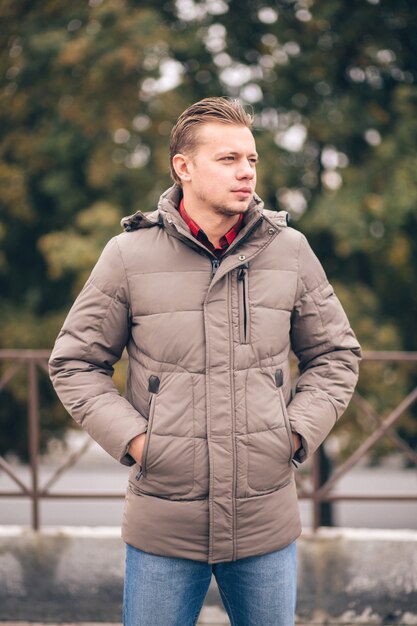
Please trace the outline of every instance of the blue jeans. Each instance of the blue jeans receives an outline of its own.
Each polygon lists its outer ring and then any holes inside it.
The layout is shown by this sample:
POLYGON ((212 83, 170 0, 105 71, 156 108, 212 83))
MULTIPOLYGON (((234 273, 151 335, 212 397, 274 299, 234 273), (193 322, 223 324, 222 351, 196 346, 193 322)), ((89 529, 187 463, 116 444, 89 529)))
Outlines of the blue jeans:
POLYGON ((126 570, 124 591, 123 626, 194 626, 197 622, 213 573, 232 626, 292 626, 294 622, 296 591, 296 547, 294 542, 284 549, 259 556, 243 558, 236 561, 213 564, 193 560, 153 555, 127 545, 126 550, 126 570))

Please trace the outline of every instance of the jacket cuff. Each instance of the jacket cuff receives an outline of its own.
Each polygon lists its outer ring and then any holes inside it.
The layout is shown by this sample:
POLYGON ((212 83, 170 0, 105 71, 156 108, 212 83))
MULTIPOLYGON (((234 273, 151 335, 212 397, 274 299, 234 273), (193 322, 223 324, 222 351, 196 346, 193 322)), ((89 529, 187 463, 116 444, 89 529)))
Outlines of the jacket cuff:
POLYGON ((126 444, 125 449, 124 447, 124 452, 120 458, 119 457, 119 462, 123 465, 128 466, 130 467, 136 463, 135 459, 130 455, 128 451, 131 441, 136 437, 145 432, 146 432, 146 428, 138 432, 132 437, 129 440, 126 444))

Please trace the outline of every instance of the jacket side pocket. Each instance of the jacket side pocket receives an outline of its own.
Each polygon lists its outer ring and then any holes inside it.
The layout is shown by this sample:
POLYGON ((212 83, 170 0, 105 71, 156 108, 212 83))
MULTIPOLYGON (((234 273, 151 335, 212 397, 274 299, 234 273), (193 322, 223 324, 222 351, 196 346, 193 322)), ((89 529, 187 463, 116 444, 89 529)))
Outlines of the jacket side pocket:
POLYGON ((151 436, 152 434, 153 422, 155 411, 156 397, 159 390, 160 383, 160 379, 156 376, 153 375, 149 377, 148 391, 150 392, 149 403, 148 430, 147 431, 144 446, 142 457, 142 464, 141 462, 142 473, 141 475, 145 477, 147 472, 147 460, 151 436))
POLYGON ((275 379, 276 385, 278 389, 279 395, 285 427, 287 432, 289 443, 290 452, 289 463, 291 464, 295 453, 294 446, 293 436, 291 426, 289 420, 286 404, 282 389, 283 381, 283 374, 281 369, 277 369, 275 373, 275 379))

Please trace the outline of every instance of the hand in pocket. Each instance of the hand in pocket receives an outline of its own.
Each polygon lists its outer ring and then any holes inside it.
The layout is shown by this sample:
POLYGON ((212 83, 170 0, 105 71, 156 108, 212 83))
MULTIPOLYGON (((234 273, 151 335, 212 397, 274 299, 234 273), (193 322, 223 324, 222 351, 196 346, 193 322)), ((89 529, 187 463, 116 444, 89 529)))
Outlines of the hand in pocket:
POLYGON ((146 438, 146 432, 139 435, 132 439, 129 445, 128 450, 129 453, 140 466, 142 463, 142 458, 145 440, 146 438))

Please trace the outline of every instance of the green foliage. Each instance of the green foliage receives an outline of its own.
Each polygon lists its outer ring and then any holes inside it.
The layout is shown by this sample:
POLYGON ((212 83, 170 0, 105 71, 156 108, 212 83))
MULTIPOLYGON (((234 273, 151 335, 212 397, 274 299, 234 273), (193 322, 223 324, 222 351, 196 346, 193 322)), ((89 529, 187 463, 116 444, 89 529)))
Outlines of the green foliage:
MULTIPOLYGON (((0 286, 2 292, 0 338, 1 347, 50 347, 69 308, 106 241, 119 231, 119 218, 138 209, 152 210, 161 192, 169 185, 167 144, 172 123, 187 105, 205 96, 222 94, 239 97, 255 110, 255 133, 260 155, 258 191, 269 207, 289 209, 295 225, 307 234, 334 284, 364 348, 417 350, 417 297, 415 287, 417 276, 417 170, 416 11, 412 0, 280 0, 269 4, 263 0, 160 0, 140 2, 125 0, 46 0, 41 3, 6 0, 1 4, 0 61, 0 286)), ((414 381, 408 370, 384 397, 387 407, 414 381)), ((361 387, 380 400, 372 375, 365 368, 361 387)), ((348 448, 354 446, 361 419, 355 413, 348 448)), ((23 402, 14 389, 6 404, 14 409, 23 402)), ((11 435, 2 449, 18 449, 17 435, 11 435)), ((410 417, 400 428, 414 442, 410 417)), ((45 400, 48 409, 59 415, 52 396, 45 400)), ((5 411, 2 431, 9 429, 5 411)))

